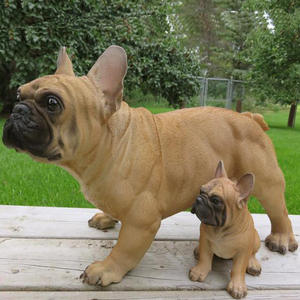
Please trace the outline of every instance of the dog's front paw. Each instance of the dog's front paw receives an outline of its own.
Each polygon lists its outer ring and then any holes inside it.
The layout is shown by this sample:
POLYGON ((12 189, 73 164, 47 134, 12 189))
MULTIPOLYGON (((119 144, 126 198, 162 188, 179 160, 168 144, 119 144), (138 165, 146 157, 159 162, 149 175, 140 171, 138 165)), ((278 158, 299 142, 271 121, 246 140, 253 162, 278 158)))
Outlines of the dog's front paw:
POLYGON ((111 283, 116 283, 121 281, 124 275, 118 267, 117 267, 112 263, 105 261, 96 261, 87 267, 84 272, 80 275, 80 279, 82 279, 83 283, 86 283, 92 285, 97 285, 106 286, 110 284, 111 283))
POLYGON ((288 250, 292 252, 296 250, 298 248, 298 244, 296 240, 295 239, 293 234, 283 233, 273 233, 268 236, 265 241, 265 245, 272 251, 278 252, 282 254, 285 254, 288 250))
POLYGON ((245 282, 242 280, 234 280, 232 279, 229 283, 227 287, 227 290, 228 292, 233 298, 238 299, 245 297, 247 294, 247 288, 245 282))
POLYGON ((103 230, 104 229, 106 229, 113 228, 117 222, 117 221, 113 219, 109 216, 103 213, 97 213, 88 221, 88 225, 91 227, 92 227, 103 230))
POLYGON ((191 268, 189 272, 189 276, 190 280, 195 281, 200 281, 200 282, 204 281, 208 274, 209 270, 208 271, 204 270, 201 266, 197 265, 192 268, 191 268))

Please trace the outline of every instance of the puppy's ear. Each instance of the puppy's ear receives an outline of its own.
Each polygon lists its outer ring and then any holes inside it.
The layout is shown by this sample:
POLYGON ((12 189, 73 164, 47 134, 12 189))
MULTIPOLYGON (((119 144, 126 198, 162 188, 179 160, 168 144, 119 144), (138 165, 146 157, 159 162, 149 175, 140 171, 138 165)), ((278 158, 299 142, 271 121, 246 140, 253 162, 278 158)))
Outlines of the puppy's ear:
POLYGON ((222 160, 218 162, 217 168, 215 174, 215 178, 226 177, 227 179, 227 174, 225 169, 223 161, 222 160))
POLYGON ((93 82, 95 86, 103 92, 105 100, 105 115, 109 116, 119 109, 123 96, 123 81, 127 71, 127 57, 126 53, 124 49, 118 46, 113 45, 106 49, 105 51, 98 59, 87 75, 89 79, 93 82))
POLYGON ((247 173, 238 180, 237 185, 236 184, 239 194, 237 204, 239 208, 243 208, 246 204, 249 196, 250 196, 251 192, 252 191, 254 186, 255 178, 254 174, 250 173, 247 173))
POLYGON ((57 69, 55 73, 56 74, 62 74, 66 75, 75 76, 73 69, 72 63, 66 52, 66 47, 61 47, 59 51, 57 62, 57 69))

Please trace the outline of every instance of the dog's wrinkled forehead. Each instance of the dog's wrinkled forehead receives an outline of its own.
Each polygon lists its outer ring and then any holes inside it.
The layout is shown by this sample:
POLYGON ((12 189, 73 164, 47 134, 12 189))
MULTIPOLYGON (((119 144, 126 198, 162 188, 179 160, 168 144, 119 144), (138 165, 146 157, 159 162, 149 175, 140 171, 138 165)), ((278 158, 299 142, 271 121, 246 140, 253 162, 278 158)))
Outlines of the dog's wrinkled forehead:
POLYGON ((206 184, 201 187, 201 191, 206 192, 204 193, 210 194, 212 192, 217 192, 222 193, 223 191, 223 185, 221 181, 217 179, 213 179, 206 184))
POLYGON ((62 98, 62 100, 74 99, 87 94, 92 90, 90 82, 84 77, 75 77, 64 75, 47 75, 34 80, 19 87, 18 92, 20 96, 20 100, 32 99, 36 99, 40 94, 45 93, 52 93, 62 98))
POLYGON ((201 191, 206 193, 209 195, 217 195, 223 198, 227 198, 229 194, 236 190, 235 185, 235 183, 228 179, 229 178, 217 178, 210 181, 206 184, 201 187, 201 191))
POLYGON ((45 76, 34 80, 19 87, 18 91, 21 97, 21 99, 26 99, 30 98, 30 99, 34 98, 37 91, 43 88, 45 88, 52 89, 50 88, 56 86, 59 81, 59 80, 58 76, 52 75, 48 75, 50 76, 45 76))

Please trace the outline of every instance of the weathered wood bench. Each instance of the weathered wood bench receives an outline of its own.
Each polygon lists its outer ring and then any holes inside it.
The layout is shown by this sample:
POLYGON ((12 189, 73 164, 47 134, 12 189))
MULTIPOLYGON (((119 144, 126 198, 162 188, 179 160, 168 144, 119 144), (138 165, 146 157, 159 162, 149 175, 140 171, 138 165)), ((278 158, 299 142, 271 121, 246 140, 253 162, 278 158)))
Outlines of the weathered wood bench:
MULTIPOLYGON (((203 283, 190 281, 188 277, 188 270, 196 263, 192 253, 199 237, 199 221, 195 216, 187 212, 183 212, 164 220, 154 242, 138 266, 125 277, 121 283, 111 285, 105 288, 86 285, 80 281, 79 276, 88 264, 96 260, 102 260, 110 251, 117 239, 120 223, 115 229, 104 231, 88 228, 87 221, 99 210, 93 209, 38 207, 0 206, 0 299, 10 300, 15 299, 29 300, 34 299, 146 299, 233 299, 226 293, 225 288, 229 280, 231 261, 214 258, 213 270, 203 283)), ((246 276, 248 291, 247 299, 300 299, 300 260, 299 251, 288 253, 284 256, 268 251, 262 242, 261 247, 257 256, 262 265, 262 274, 258 277, 246 276)), ((262 240, 270 233, 270 223, 266 215, 253 214, 256 227, 262 240)), ((300 216, 290 216, 298 242, 300 233, 300 216)))

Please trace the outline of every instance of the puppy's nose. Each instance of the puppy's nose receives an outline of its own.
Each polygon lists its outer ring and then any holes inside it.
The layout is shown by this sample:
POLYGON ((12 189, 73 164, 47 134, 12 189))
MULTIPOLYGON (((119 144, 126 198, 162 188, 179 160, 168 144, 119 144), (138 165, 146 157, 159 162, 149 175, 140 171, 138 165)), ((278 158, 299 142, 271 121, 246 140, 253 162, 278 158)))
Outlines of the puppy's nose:
POLYGON ((16 104, 13 109, 12 113, 14 114, 27 115, 31 112, 30 108, 25 104, 21 102, 17 104, 16 104))

